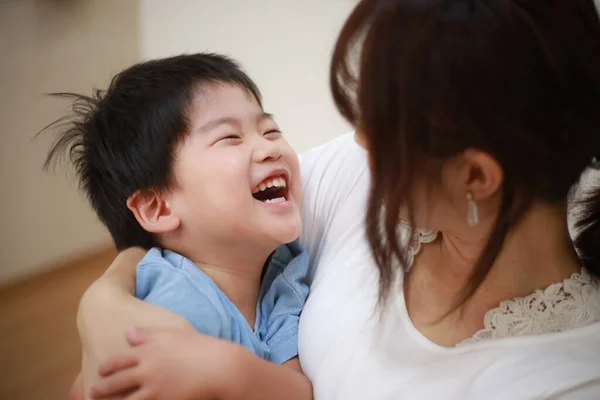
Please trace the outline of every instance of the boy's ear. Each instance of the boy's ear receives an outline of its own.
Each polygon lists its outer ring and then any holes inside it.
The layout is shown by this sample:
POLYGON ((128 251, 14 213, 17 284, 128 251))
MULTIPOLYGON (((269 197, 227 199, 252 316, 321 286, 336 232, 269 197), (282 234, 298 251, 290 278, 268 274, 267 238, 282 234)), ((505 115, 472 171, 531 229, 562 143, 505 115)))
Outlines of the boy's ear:
POLYGON ((147 191, 138 191, 132 194, 127 200, 127 206, 133 213, 136 219, 143 229, 151 233, 165 233, 172 232, 180 226, 180 219, 175 214, 169 203, 164 198, 159 191, 152 189, 147 191))

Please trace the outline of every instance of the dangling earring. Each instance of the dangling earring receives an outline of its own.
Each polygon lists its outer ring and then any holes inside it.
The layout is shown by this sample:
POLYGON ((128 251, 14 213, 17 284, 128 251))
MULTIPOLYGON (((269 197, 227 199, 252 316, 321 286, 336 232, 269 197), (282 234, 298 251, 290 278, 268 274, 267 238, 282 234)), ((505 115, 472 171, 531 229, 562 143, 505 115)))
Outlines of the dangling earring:
POLYGON ((477 204, 474 200, 471 192, 467 192, 466 194, 466 198, 468 203, 468 210, 467 221, 469 225, 469 226, 473 227, 478 225, 479 223, 479 212, 477 204))

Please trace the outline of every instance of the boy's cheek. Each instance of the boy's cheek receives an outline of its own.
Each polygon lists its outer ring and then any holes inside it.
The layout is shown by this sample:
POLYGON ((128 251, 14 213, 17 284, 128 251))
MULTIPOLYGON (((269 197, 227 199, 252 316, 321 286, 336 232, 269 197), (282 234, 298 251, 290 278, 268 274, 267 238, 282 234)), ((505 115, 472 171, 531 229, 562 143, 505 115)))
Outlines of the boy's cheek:
POLYGON ((302 206, 302 187, 301 183, 299 179, 298 179, 292 184, 294 185, 291 192, 293 198, 299 210, 302 206))

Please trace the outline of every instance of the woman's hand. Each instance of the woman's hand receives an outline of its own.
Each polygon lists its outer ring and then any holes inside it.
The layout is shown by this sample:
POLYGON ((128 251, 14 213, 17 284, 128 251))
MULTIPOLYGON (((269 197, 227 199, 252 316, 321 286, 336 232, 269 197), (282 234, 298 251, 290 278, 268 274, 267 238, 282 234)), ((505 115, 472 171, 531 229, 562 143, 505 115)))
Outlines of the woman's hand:
POLYGON ((91 399, 103 399, 109 396, 121 395, 127 400, 142 399, 165 400, 175 399, 186 400, 227 398, 226 391, 231 384, 235 385, 234 370, 236 355, 246 351, 241 346, 195 332, 190 328, 158 333, 151 333, 132 328, 127 331, 127 340, 132 348, 112 357, 100 365, 98 372, 101 378, 90 390, 91 399))

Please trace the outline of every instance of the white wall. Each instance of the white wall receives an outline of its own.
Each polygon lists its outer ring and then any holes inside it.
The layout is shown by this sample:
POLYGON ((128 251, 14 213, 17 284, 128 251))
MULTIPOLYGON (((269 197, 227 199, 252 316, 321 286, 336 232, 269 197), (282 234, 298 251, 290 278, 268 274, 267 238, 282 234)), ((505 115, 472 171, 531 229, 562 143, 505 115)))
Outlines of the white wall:
POLYGON ((53 140, 49 134, 32 141, 35 133, 67 111, 65 103, 45 97, 42 93, 57 91, 73 91, 90 94, 94 85, 104 87, 112 75, 138 59, 137 2, 116 0, 10 0, 0 2, 0 264, 0 284, 29 275, 100 246, 111 244, 109 236, 77 189, 72 175, 66 172, 70 169, 60 168, 54 173, 42 171, 42 164, 53 140))
POLYGON ((145 59, 168 56, 184 52, 212 51, 229 55, 240 62, 262 91, 266 110, 274 114, 288 140, 297 151, 302 151, 348 131, 349 127, 335 109, 330 95, 328 78, 330 58, 337 35, 345 19, 356 4, 355 0, 197 0, 140 0, 141 57, 145 59))

